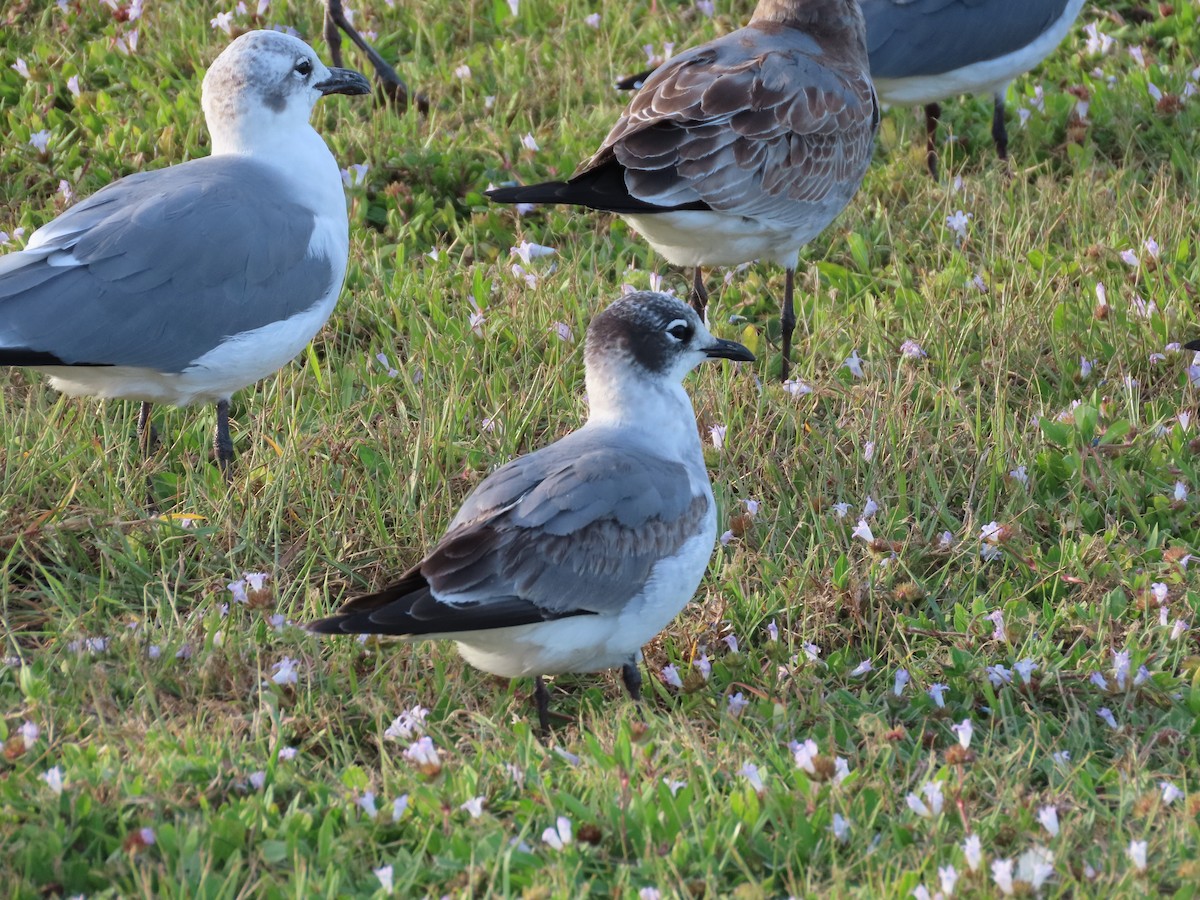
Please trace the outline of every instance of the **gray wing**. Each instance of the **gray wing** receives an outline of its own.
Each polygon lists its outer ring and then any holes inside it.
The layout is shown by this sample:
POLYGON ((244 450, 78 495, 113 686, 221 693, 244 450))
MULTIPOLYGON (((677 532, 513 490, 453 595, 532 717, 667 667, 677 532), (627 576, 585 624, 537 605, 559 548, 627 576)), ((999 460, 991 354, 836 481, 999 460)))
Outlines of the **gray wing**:
POLYGON ((615 159, 622 167, 631 196, 662 207, 677 207, 699 202, 717 210, 786 222, 809 215, 803 204, 854 193, 869 162, 878 113, 864 58, 826 52, 808 35, 770 23, 756 23, 672 59, 652 74, 594 156, 581 167, 581 172, 603 167, 615 159))
POLYGON ((476 489, 433 552, 393 585, 377 593, 350 601, 334 616, 309 626, 320 632, 412 634, 452 633, 524 624, 580 614, 614 614, 644 587, 655 565, 701 531, 711 511, 709 497, 692 493, 686 468, 643 451, 590 445, 585 433, 578 433, 499 469, 476 489))
POLYGON ((225 156, 204 158, 118 180, 78 204, 36 232, 27 248, 0 258, 0 364, 42 354, 44 363, 136 366, 177 373, 228 337, 283 319, 312 307, 334 287, 334 260, 307 256, 316 218, 310 208, 292 199, 283 181, 269 169, 246 159, 225 156))
POLYGON ((867 26, 867 43, 872 75, 879 78, 900 78, 944 73, 1011 53, 1028 45, 1063 15, 1069 0, 900 0, 859 0, 867 26))

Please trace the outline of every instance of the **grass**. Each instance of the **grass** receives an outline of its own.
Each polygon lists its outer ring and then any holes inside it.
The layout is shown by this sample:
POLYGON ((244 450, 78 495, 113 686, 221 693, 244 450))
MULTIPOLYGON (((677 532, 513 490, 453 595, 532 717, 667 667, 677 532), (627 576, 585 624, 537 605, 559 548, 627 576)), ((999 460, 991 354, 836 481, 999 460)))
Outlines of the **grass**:
MULTIPOLYGON (((0 891, 4 896, 369 896, 383 891, 374 869, 390 864, 400 896, 713 896, 906 897, 953 865, 957 896, 999 896, 990 866, 1045 848, 1053 855, 1042 896, 1197 895, 1200 669, 1195 619, 1200 592, 1186 555, 1198 549, 1196 403, 1187 354, 1163 349, 1194 334, 1200 100, 1153 104, 1146 83, 1178 98, 1197 64, 1197 7, 1088 6, 1058 54, 1010 89, 1012 177, 991 157, 987 100, 947 103, 944 183, 923 174, 921 122, 905 109, 885 115, 875 162, 854 205, 806 251, 797 375, 813 392, 794 397, 777 384, 779 269, 752 265, 714 293, 713 328, 759 349, 755 367, 710 367, 690 380, 700 426, 727 425, 725 448, 707 451, 723 522, 738 535, 718 549, 694 603, 647 649, 649 700, 640 711, 625 700, 616 674, 556 679, 552 705, 564 717, 549 749, 536 739, 527 683, 506 684, 464 666, 450 646, 320 641, 294 627, 409 566, 441 532, 466 492, 496 464, 567 433, 583 420, 581 338, 590 317, 628 285, 687 287, 618 220, 551 208, 521 218, 482 199, 487 183, 567 173, 595 147, 622 106, 609 81, 642 65, 641 45, 703 41, 744 21, 750 4, 722 2, 711 20, 684 3, 521 2, 365 3, 357 19, 436 106, 428 118, 337 98, 315 116, 341 163, 370 163, 363 185, 350 189, 352 251, 345 293, 330 323, 298 361, 233 400, 237 474, 228 488, 209 461, 212 409, 156 410, 163 447, 144 463, 134 442, 135 405, 62 400, 33 372, 0 374, 0 590, 5 662, 0 672, 0 891), (394 717, 420 703, 442 768, 421 772, 386 733, 394 717), (524 238, 558 248, 533 288, 511 274, 508 249, 524 238), (1119 42, 1103 59, 1086 53, 1083 25, 1094 22, 1119 42), (267 572, 266 587, 238 605, 227 586, 246 572, 267 572), (945 806, 923 817, 907 801, 932 783, 945 806), (575 838, 559 852, 542 838, 564 816, 575 838), (810 738, 820 750, 807 772, 788 744, 810 738), (873 543, 851 534, 869 496, 873 543), (146 477, 161 500, 161 518, 141 508, 146 477), (984 861, 973 873, 961 846, 977 835, 984 861), (945 224, 959 209, 972 215, 961 240, 945 224), (854 350, 867 362, 861 380, 841 364, 854 350), (273 680, 283 659, 295 660, 295 684, 273 680), (479 338, 468 324, 472 300, 487 317, 479 338), (1086 124, 1071 115, 1082 92, 1091 99, 1086 124), (904 340, 919 341, 927 358, 902 357, 904 340), (1050 805, 1058 816, 1055 836, 1037 818, 1050 805), (967 752, 950 726, 973 723, 967 752), (682 691, 661 679, 669 663, 682 675, 682 691), (64 787, 57 795, 43 776, 57 766, 64 787), (1126 851, 1145 840, 1144 870, 1126 851), (1185 793, 1167 804, 1162 781, 1185 793), (482 796, 478 819, 462 805, 482 796)), ((120 175, 206 153, 197 77, 228 39, 208 24, 221 6, 148 3, 132 56, 114 43, 131 29, 100 3, 22 4, 2 14, 0 230, 33 229, 65 208, 60 179, 82 196, 120 175), (52 133, 45 155, 27 143, 42 128, 52 133)), ((275 1, 266 17, 318 40, 320 4, 275 1)))

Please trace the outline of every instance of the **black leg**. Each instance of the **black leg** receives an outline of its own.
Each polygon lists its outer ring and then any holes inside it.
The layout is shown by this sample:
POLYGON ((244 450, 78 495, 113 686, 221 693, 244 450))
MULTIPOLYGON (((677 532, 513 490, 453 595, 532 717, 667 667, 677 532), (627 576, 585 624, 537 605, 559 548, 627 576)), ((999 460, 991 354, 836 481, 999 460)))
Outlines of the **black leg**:
POLYGON ((144 458, 150 458, 157 440, 157 435, 151 418, 152 404, 148 402, 142 402, 140 406, 137 424, 137 436, 144 458))
POLYGON ((542 677, 538 675, 535 679, 535 689, 534 696, 539 722, 540 729, 543 740, 549 739, 550 734, 549 693, 542 677))
POLYGON ((693 285, 690 300, 691 304, 703 321, 705 318, 705 313, 708 297, 704 282, 702 268, 698 266, 694 269, 693 285))
POLYGON ((632 660, 622 666, 622 680, 631 698, 635 702, 641 702, 641 695, 642 677, 638 666, 636 660, 632 660))
POLYGON ((367 56, 386 95, 401 108, 405 108, 411 99, 424 114, 429 111, 429 100, 421 94, 413 95, 405 83, 396 72, 368 42, 351 26, 344 13, 342 0, 327 0, 324 26, 324 36, 330 48, 330 57, 335 66, 341 66, 340 39, 337 30, 343 31, 367 56))
POLYGON ((936 181, 938 177, 938 158, 936 142, 936 136, 940 114, 940 105, 935 102, 926 105, 924 109, 926 118, 926 143, 927 165, 930 174, 936 181))
POLYGON ((1004 94, 1000 93, 994 97, 994 105, 992 129, 992 135, 999 159, 1007 160, 1007 138, 1004 94))
POLYGON ((233 443, 229 431, 229 400, 222 400, 216 404, 216 421, 214 447, 218 463, 227 480, 230 478, 231 466, 233 459, 233 443))
POLYGON ((782 380, 786 381, 789 373, 792 338, 796 320, 794 306, 794 268, 787 268, 786 273, 784 300, 781 305, 781 325, 783 354, 781 370, 782 380))
MULTIPOLYGON (((144 459, 149 459, 157 442, 157 435, 151 417, 152 403, 143 401, 140 405, 137 426, 137 434, 139 443, 144 459)), ((152 514, 156 514, 158 510, 151 477, 147 474, 145 482, 147 511, 152 514)))

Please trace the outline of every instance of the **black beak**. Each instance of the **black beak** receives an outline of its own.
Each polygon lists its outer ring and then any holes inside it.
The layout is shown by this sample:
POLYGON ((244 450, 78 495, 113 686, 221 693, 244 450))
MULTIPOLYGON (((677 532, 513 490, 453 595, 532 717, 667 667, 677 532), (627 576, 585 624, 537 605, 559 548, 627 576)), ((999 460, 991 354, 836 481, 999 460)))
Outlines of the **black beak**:
POLYGON ((727 340, 717 339, 716 343, 703 349, 708 358, 721 358, 739 361, 754 362, 756 356, 746 347, 739 343, 727 340))
POLYGON ((324 81, 318 83, 314 86, 325 95, 338 93, 353 95, 368 94, 371 90, 370 82, 361 74, 352 70, 341 68, 329 68, 330 77, 324 81))

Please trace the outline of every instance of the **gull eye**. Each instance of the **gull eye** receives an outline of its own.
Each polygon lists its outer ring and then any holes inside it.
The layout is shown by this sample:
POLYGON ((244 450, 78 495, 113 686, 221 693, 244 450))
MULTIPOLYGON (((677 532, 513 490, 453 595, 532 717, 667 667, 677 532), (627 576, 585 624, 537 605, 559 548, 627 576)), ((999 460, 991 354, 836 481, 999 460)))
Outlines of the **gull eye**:
POLYGON ((312 73, 313 69, 312 62, 308 59, 300 59, 295 66, 295 71, 306 78, 312 73))
POLYGON ((691 338, 693 334, 693 329, 691 325, 683 320, 675 320, 667 327, 666 332, 681 343, 685 342, 691 338))

